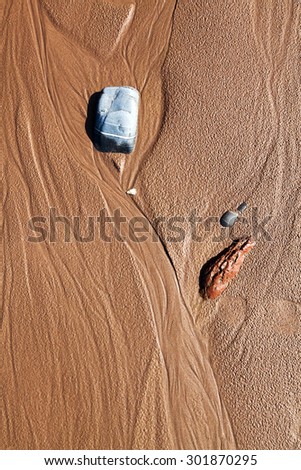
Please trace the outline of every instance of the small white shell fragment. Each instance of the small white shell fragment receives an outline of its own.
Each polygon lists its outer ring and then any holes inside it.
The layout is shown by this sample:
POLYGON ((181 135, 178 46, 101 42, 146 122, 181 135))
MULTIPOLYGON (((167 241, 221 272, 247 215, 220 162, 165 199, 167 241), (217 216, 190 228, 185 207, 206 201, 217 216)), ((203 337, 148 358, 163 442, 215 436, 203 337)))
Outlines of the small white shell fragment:
POLYGON ((126 194, 127 194, 135 196, 137 194, 137 190, 136 188, 132 188, 128 190, 127 189, 126 194))

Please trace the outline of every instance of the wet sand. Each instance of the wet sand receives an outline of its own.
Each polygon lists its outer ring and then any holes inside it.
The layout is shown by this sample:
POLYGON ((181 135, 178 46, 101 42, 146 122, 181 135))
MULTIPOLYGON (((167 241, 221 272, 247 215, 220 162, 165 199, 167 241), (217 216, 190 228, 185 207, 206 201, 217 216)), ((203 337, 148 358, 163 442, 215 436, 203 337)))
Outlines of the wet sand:
MULTIPOLYGON (((5 44, 4 109, 5 160, 4 165, 4 272, 3 279, 4 395, 2 449, 198 449, 301 448, 300 245, 300 4, 295 1, 258 1, 164 1, 64 2, 31 0, 27 2, 6 2, 4 13, 5 44), (258 236, 257 245, 235 281, 217 301, 203 301, 199 295, 198 276, 202 265, 231 242, 228 233, 218 240, 213 237, 220 232, 216 219, 199 229, 200 241, 193 240, 188 218, 194 209, 201 218, 215 217, 247 200, 249 218, 257 207, 259 220, 271 216, 265 228, 269 236, 258 236), (86 128, 87 108, 91 95, 107 86, 130 85, 141 91, 139 135, 135 151, 131 156, 100 154, 93 147, 86 128), (150 226, 148 239, 140 244, 128 238, 129 221, 122 225, 123 243, 115 239, 108 243, 95 236, 93 241, 81 243, 72 238, 64 243, 64 226, 58 221, 56 242, 49 241, 49 208, 64 217, 80 216, 82 235, 87 234, 88 217, 97 217, 103 207, 111 216, 117 208, 128 219, 144 215, 154 227, 157 217, 184 217, 185 239, 171 242, 169 228, 164 222, 156 228, 161 239, 152 242, 155 234, 150 226), (34 216, 46 217, 41 226, 48 228, 46 241, 39 243, 28 242, 28 236, 34 236, 27 223, 34 216), (134 199, 124 192, 135 185, 138 192, 134 199)), ((254 231, 249 220, 240 231, 254 231)))

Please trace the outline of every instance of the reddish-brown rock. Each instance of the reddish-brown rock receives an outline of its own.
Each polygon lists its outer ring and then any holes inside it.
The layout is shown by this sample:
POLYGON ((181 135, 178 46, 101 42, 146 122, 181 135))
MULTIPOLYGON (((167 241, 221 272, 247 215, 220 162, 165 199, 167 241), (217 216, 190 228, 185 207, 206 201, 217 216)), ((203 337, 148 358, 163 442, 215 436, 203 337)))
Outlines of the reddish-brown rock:
POLYGON ((214 299, 221 295, 228 285, 231 280, 237 275, 244 260, 245 256, 249 253, 256 243, 251 237, 245 237, 235 241, 218 255, 209 261, 202 269, 200 277, 200 286, 202 294, 205 298, 214 299))

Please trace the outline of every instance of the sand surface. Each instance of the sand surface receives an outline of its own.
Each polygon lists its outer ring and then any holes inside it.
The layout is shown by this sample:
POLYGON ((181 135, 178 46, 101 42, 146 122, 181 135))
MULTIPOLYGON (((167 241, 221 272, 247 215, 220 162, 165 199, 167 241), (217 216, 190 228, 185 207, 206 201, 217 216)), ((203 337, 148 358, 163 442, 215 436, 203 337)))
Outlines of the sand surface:
POLYGON ((2 411, 1 449, 273 449, 301 449, 301 386, 300 177, 301 88, 300 83, 300 2, 293 0, 178 0, 86 1, 30 0, 17 2, 7 1, 4 8, 4 85, 3 90, 4 158, 4 246, 2 344, 4 363, 4 404, 2 411), (106 86, 132 85, 141 92, 139 135, 135 151, 129 156, 101 154, 92 147, 89 128, 94 94, 106 86), (245 224, 239 224, 236 235, 256 232, 257 245, 246 260, 240 275, 216 301, 203 301, 199 294, 199 272, 204 263, 230 243, 232 234, 219 228, 218 219, 225 210, 234 208, 244 200, 249 204, 245 224), (50 207, 57 216, 79 217, 82 237, 87 236, 89 217, 98 217, 102 208, 111 216, 117 208, 128 220, 120 227, 124 242, 113 236, 113 229, 107 228, 111 243, 100 238, 96 226, 93 240, 78 242, 71 231, 70 241, 64 241, 64 222, 57 222, 55 240, 50 241, 50 207), (143 216, 149 224, 146 240, 139 243, 129 236, 130 219, 143 216), (45 241, 34 242, 28 237, 38 236, 27 223, 34 216, 43 217, 45 241), (194 212, 207 221, 196 228, 200 240, 195 239, 189 217, 194 212), (172 241, 170 219, 179 227, 185 230, 185 236, 172 241), (254 216, 261 221, 268 217, 264 233, 254 229, 254 216), (128 196, 125 191, 134 186, 138 190, 135 197, 128 196))

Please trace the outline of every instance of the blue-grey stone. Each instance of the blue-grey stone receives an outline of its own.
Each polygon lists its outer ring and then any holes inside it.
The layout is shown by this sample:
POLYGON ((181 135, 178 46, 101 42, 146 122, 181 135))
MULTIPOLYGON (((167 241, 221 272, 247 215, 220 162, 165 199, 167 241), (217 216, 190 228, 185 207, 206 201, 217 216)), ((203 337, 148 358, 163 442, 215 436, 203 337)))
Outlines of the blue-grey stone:
POLYGON ((138 111, 140 95, 138 91, 134 88, 126 86, 120 87, 107 87, 102 90, 97 107, 94 131, 95 136, 94 143, 97 149, 103 152, 126 153, 131 153, 135 146, 137 134, 138 122, 138 111))
POLYGON ((241 213, 246 210, 247 206, 247 203, 244 202, 242 203, 238 206, 237 211, 241 213))
POLYGON ((221 225, 224 227, 230 227, 234 225, 238 218, 238 213, 231 211, 226 211, 222 216, 220 220, 221 225))

